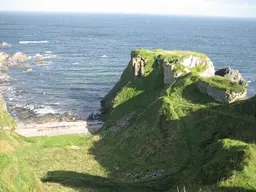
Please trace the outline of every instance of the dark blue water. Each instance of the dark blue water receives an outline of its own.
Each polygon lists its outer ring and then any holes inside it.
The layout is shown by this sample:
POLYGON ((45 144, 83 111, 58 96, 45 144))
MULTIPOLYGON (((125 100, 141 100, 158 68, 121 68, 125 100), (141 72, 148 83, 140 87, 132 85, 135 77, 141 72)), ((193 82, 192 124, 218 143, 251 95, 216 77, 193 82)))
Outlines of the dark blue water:
POLYGON ((66 111, 74 113, 80 116, 85 116, 89 113, 98 110, 100 106, 99 102, 113 86, 117 81, 130 58, 130 50, 137 48, 178 49, 198 51, 208 54, 217 68, 228 66, 240 70, 244 77, 250 81, 248 96, 256 95, 256 20, 209 18, 159 16, 95 14, 52 14, 18 13, 0 13, 0 42, 8 42, 12 46, 7 48, 0 48, 0 51, 12 53, 20 50, 31 57, 50 51, 57 57, 48 59, 51 63, 47 66, 38 66, 32 65, 33 73, 24 73, 22 68, 14 68, 9 71, 14 80, 10 84, 11 89, 5 98, 12 104, 28 104, 37 108, 41 106, 40 112, 49 112, 53 110, 60 112, 66 111), (22 41, 48 41, 44 43, 19 42, 22 41))

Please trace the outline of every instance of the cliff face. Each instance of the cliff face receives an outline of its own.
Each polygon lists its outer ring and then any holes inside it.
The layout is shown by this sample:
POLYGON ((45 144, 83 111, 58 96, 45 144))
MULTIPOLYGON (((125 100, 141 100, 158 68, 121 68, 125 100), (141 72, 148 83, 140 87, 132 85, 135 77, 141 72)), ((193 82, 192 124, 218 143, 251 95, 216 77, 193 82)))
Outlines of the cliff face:
POLYGON ((93 153, 101 155, 99 162, 106 167, 118 167, 110 176, 134 182, 144 181, 149 186, 156 186, 160 190, 168 190, 173 191, 177 190, 177 186, 188 186, 187 191, 217 191, 256 190, 255 170, 256 150, 254 143, 256 139, 256 97, 235 102, 236 98, 231 99, 233 103, 225 104, 229 95, 246 93, 246 87, 225 77, 214 77, 214 66, 208 57, 203 54, 186 51, 134 50, 131 60, 117 84, 103 100, 102 104, 105 120, 105 124, 102 130, 103 139, 94 147, 93 153), (202 88, 201 82, 204 82, 217 90, 206 90, 202 88), (171 74, 169 79, 166 74, 171 74), (215 93, 219 93, 216 98, 215 93))
POLYGON ((122 93, 122 89, 130 87, 135 88, 141 85, 141 90, 148 89, 161 89, 164 85, 168 85, 174 82, 178 78, 190 73, 194 76, 202 77, 202 81, 198 87, 200 91, 212 97, 219 102, 228 103, 234 102, 235 100, 245 98, 247 91, 246 87, 247 85, 239 72, 236 72, 237 75, 229 75, 234 73, 226 74, 224 78, 215 76, 215 69, 212 60, 204 54, 190 51, 184 51, 148 50, 140 49, 132 51, 131 55, 131 59, 128 65, 117 84, 114 87, 105 97, 101 102, 102 108, 102 112, 105 113, 109 112, 115 105, 116 97, 122 93), (207 84, 210 80, 215 82, 214 85, 207 84), (242 80, 243 84, 239 85, 239 80, 242 80), (234 81, 233 79, 237 79, 238 81, 234 81), (234 82, 232 86, 230 82, 234 82))

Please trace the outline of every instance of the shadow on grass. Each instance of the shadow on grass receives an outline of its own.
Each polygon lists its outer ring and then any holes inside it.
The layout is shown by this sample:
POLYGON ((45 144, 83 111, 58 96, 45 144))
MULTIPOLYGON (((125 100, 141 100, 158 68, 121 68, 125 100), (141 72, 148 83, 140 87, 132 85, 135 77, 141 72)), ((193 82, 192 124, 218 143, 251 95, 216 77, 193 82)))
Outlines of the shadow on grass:
POLYGON ((247 189, 238 187, 221 187, 218 189, 224 192, 256 192, 256 190, 251 189, 247 189))
POLYGON ((152 192, 157 190, 139 184, 127 183, 116 182, 110 179, 102 177, 90 175, 88 174, 80 173, 69 171, 50 171, 52 172, 48 172, 46 177, 42 179, 42 182, 51 182, 58 183, 64 186, 74 188, 80 191, 84 191, 87 189, 93 189, 102 192, 109 192, 107 191, 113 192, 117 191, 118 192, 125 191, 152 192))

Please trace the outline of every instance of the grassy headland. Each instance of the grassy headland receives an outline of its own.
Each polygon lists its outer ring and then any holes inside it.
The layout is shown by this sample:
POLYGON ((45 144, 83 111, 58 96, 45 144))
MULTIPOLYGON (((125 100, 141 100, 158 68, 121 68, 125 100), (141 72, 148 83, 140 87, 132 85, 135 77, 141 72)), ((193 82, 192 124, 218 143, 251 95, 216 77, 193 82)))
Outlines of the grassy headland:
MULTIPOLYGON (((10 131, 1 130, 0 143, 0 155, 1 159, 0 168, 0 190, 7 191, 156 191, 187 191, 191 192, 204 191, 256 191, 256 147, 255 143, 256 137, 256 97, 230 104, 221 104, 215 101, 210 97, 198 91, 196 84, 201 78, 195 73, 191 73, 176 79, 172 84, 164 85, 162 66, 157 63, 160 57, 176 57, 172 61, 178 62, 181 58, 186 58, 193 54, 206 57, 204 54, 178 51, 173 52, 160 50, 135 50, 134 53, 142 56, 148 60, 145 71, 145 77, 133 77, 131 70, 131 64, 127 66, 119 81, 102 102, 105 124, 100 132, 92 136, 81 136, 77 135, 67 136, 24 138, 10 131)), ((234 85, 221 78, 221 82, 210 79, 208 80, 229 87, 234 85)))

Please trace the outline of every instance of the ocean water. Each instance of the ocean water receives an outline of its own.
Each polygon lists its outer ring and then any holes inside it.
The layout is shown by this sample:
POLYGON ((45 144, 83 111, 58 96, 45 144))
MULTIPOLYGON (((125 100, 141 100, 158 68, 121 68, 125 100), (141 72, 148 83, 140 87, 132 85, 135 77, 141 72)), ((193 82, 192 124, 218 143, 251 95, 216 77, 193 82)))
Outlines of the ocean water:
POLYGON ((5 48, 0 48, 0 51, 11 53, 20 51, 32 57, 47 54, 45 60, 49 62, 49 65, 40 66, 32 65, 33 73, 25 73, 23 68, 11 68, 9 72, 13 79, 7 86, 8 90, 5 98, 9 104, 14 105, 26 106, 33 109, 38 113, 61 112, 69 112, 84 118, 90 113, 100 109, 100 101, 116 83, 129 60, 131 50, 137 48, 160 49, 177 49, 198 51, 207 54, 213 61, 217 69, 228 66, 240 70, 243 76, 250 82, 248 96, 256 95, 256 20, 248 19, 208 18, 187 17, 140 15, 95 14, 25 13, 0 13, 0 42, 7 42, 12 46, 5 48))

